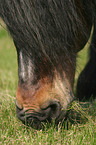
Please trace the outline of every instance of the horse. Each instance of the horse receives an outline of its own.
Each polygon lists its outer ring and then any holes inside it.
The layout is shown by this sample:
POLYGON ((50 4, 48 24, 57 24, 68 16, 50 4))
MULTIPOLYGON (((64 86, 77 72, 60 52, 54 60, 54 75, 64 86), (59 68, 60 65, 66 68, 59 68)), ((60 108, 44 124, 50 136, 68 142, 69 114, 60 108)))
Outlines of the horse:
POLYGON ((67 111, 69 107, 72 103, 75 98, 74 93, 73 95, 74 78, 76 66, 76 58, 77 54, 85 45, 89 39, 92 27, 93 27, 93 32, 92 39, 90 47, 90 56, 89 61, 80 75, 78 80, 77 87, 77 97, 80 101, 84 98, 89 99, 91 96, 96 97, 96 60, 95 62, 96 56, 96 0, 16 0, 0 0, 0 16, 5 23, 10 34, 13 39, 17 51, 18 69, 18 83, 16 95, 16 112, 19 119, 25 124, 25 123, 39 127, 42 122, 50 122, 54 119, 56 123, 58 123, 66 118, 67 111))

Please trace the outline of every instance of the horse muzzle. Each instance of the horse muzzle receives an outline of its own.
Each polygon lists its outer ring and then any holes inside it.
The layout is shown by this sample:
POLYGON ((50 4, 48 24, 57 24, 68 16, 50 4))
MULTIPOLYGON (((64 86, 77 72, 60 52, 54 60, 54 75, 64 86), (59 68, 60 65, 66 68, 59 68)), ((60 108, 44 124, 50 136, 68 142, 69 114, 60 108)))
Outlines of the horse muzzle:
POLYGON ((16 110, 17 116, 25 125, 29 125, 37 129, 40 128, 41 128, 43 122, 47 123, 45 122, 47 122, 51 123, 53 119, 54 120, 55 120, 56 125, 57 124, 61 121, 64 121, 66 117, 67 111, 69 110, 63 110, 61 104, 59 102, 55 101, 50 101, 52 102, 49 102, 48 106, 44 107, 46 108, 41 108, 40 111, 37 112, 32 110, 32 113, 31 110, 26 110, 26 112, 23 108, 19 108, 17 102, 16 105, 16 110))

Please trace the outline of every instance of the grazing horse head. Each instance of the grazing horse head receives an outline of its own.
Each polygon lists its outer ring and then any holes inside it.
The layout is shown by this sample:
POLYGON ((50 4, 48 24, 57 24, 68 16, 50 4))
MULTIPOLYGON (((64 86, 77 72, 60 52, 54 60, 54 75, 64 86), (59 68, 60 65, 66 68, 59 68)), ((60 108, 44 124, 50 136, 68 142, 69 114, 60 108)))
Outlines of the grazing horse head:
POLYGON ((16 96, 16 105, 17 115, 20 120, 25 123, 26 121, 29 125, 32 122, 38 126, 42 122, 49 121, 50 123, 53 118, 58 122, 64 119, 69 106, 74 99, 73 90, 74 78, 76 62, 76 54, 86 43, 89 37, 94 18, 93 15, 94 8, 90 10, 88 7, 92 2, 84 2, 77 0, 45 0, 47 1, 41 0, 17 0, 19 1, 11 0, 0 0, 0 15, 6 24, 9 31, 12 37, 17 50, 18 64, 18 71, 19 79, 17 91, 16 96), (87 15, 89 12, 89 18, 87 15))

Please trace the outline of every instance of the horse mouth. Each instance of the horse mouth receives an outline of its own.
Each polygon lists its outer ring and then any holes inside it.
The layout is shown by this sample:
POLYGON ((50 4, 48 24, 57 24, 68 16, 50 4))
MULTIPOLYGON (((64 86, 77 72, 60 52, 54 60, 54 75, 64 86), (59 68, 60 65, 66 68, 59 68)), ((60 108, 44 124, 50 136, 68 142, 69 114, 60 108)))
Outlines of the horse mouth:
POLYGON ((22 121, 23 123, 24 124, 28 126, 31 126, 33 128, 38 129, 42 128, 42 124, 45 123, 51 123, 54 119, 55 124, 59 124, 57 123, 62 122, 60 123, 64 122, 66 120, 68 112, 68 109, 62 109, 62 107, 59 102, 56 101, 52 102, 54 101, 50 102, 50 105, 45 108, 41 109, 39 112, 35 112, 35 111, 31 113, 29 113, 29 110, 24 111, 23 108, 19 108, 16 103, 16 110, 18 119, 22 121))

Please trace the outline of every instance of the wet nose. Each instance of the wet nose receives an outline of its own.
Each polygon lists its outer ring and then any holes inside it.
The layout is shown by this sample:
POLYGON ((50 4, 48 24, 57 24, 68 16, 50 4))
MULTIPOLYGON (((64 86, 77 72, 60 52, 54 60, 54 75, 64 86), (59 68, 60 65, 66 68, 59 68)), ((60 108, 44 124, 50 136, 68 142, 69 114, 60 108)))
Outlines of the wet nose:
POLYGON ((16 110, 18 118, 25 124, 25 123, 30 124, 32 123, 38 126, 38 124, 40 124, 42 122, 48 122, 46 121, 51 122, 54 118, 54 120, 58 118, 59 118, 59 117, 61 113, 61 106, 59 102, 53 101, 51 102, 50 102, 48 106, 44 108, 45 107, 41 108, 41 110, 39 112, 29 113, 23 111, 23 109, 21 109, 17 106, 16 105, 16 110))

